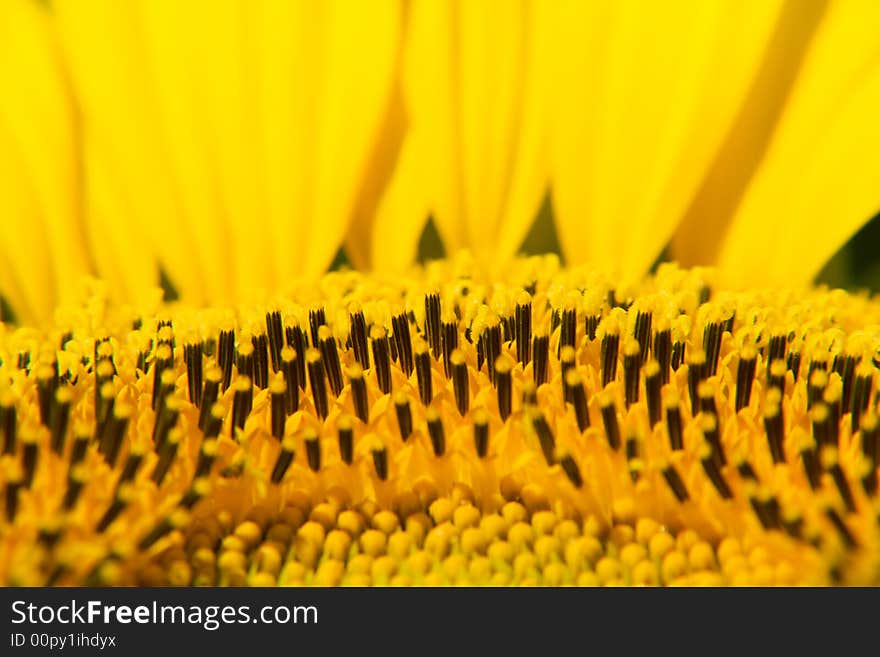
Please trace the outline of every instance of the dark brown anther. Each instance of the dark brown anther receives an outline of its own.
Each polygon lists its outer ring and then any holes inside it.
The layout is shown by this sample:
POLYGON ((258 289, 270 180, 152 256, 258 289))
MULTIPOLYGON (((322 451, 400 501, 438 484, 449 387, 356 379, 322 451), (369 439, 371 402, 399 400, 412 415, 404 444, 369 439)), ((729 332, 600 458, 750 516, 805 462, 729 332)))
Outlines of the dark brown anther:
POLYGON ((234 387, 231 434, 234 438, 237 430, 243 430, 247 419, 252 409, 253 397, 253 389, 252 380, 248 377, 243 375, 238 377, 234 385, 234 387))
POLYGON ((666 328, 655 332, 653 341, 654 355, 660 369, 660 374, 661 386, 669 382, 671 357, 672 350, 671 329, 666 328))
POLYGON ((2 438, 2 448, 4 454, 12 454, 16 451, 17 435, 17 411, 14 403, 14 399, 10 393, 4 393, 0 398, 0 438, 2 438))
POLYGON ((285 427, 287 416, 287 390, 288 386, 281 374, 272 379, 269 387, 270 397, 270 418, 271 432, 272 436, 279 440, 283 439, 285 431, 285 427))
POLYGON ((705 354, 705 364, 706 372, 705 376, 714 376, 717 372, 717 368, 724 328, 723 322, 709 322, 704 328, 703 335, 703 350, 705 354))
POLYGON ((671 357, 671 366, 673 371, 677 371, 682 364, 683 366, 685 359, 685 342, 679 341, 673 342, 671 357))
POLYGON ((329 412, 329 406, 325 371, 320 352, 314 348, 307 351, 307 362, 308 376, 316 412, 320 418, 325 419, 329 412))
POLYGON ((645 364, 644 370, 645 380, 646 402, 649 418, 649 422, 652 429, 662 420, 661 377, 661 370, 657 361, 652 359, 645 364))
POLYGON ((58 388, 53 398, 49 415, 50 442, 52 450, 61 456, 63 453, 69 420, 71 403, 73 396, 72 388, 68 386, 63 386, 58 388))
POLYGON ((712 483, 719 495, 724 499, 731 499, 733 496, 732 492, 721 472, 720 466, 716 457, 717 449, 710 443, 705 446, 701 455, 701 463, 705 473, 712 483))
POLYGON ((633 482, 636 482, 640 476, 641 467, 640 460, 640 453, 639 440, 636 435, 628 435, 625 442, 625 455, 630 473, 633 482))
POLYGON ((369 406, 366 383, 360 365, 354 364, 349 370, 349 378, 355 415, 364 423, 369 423, 369 406))
POLYGON ((446 444, 444 426, 443 428, 442 419, 439 413, 435 408, 431 407, 426 411, 426 419, 428 432, 435 457, 442 457, 445 453, 446 444))
POLYGON ((370 334, 377 382, 379 388, 383 394, 387 394, 391 392, 391 371, 390 342, 387 336, 387 333, 383 327, 377 325, 372 327, 370 334))
POLYGON ((296 356, 297 377, 296 378, 297 384, 300 389, 305 390, 307 381, 306 376, 306 353, 308 349, 308 343, 305 331, 297 324, 285 327, 285 334, 287 346, 295 350, 296 356))
POLYGON ((172 430, 169 434, 165 443, 159 452, 159 458, 152 473, 151 478, 157 486, 161 486, 167 473, 177 454, 181 439, 180 430, 172 430))
POLYGON ((566 382, 566 377, 569 371, 575 367, 576 355, 575 348, 569 345, 564 345, 560 351, 560 378, 562 385, 563 401, 567 403, 572 403, 572 399, 566 382))
POLYGON ((698 388, 701 381, 705 380, 706 366, 705 353, 701 350, 696 350, 691 354, 688 366, 688 387, 691 404, 691 410, 692 416, 696 416, 700 408, 699 403, 698 388))
POLYGON ((570 308, 563 308, 560 313, 560 333, 557 351, 557 356, 561 355, 561 350, 567 346, 574 348, 576 344, 577 316, 576 308, 572 307, 570 308))
POLYGON ((10 524, 14 522, 17 512, 19 504, 19 493, 23 485, 19 472, 13 477, 7 479, 5 486, 5 511, 7 519, 10 524))
POLYGON ((634 339, 628 339, 625 345, 624 352, 624 382, 625 402, 626 408, 639 401, 640 371, 640 347, 638 342, 634 339))
POLYGON ((560 465, 571 483, 574 487, 580 489, 583 485, 583 480, 578 466, 575 460, 570 454, 565 454, 560 461, 560 465))
POLYGON ((100 442, 100 451, 104 456, 106 461, 111 467, 115 466, 133 410, 129 405, 122 403, 117 403, 104 426, 100 442))
POLYGON ((199 411, 199 415, 198 426, 204 434, 212 406, 216 403, 218 397, 223 375, 222 370, 218 367, 212 365, 205 374, 204 385, 200 398, 201 404, 199 411))
POLYGON ((194 478, 194 479, 189 489, 180 501, 180 507, 190 510, 210 492, 211 487, 209 478, 205 477, 194 478))
MULTIPOLYGON (((163 381, 163 375, 166 369, 173 372, 173 356, 171 348, 167 343, 160 343, 157 347, 153 370, 153 387, 152 406, 154 411, 158 411, 162 400, 162 393, 164 392, 163 381)), ((98 369, 101 367, 99 362, 98 369)))
MULTIPOLYGON (((182 403, 179 398, 170 396, 173 389, 173 381, 167 382, 166 380, 163 384, 167 391, 162 396, 162 400, 155 416, 152 435, 153 443, 157 451, 161 449, 170 429, 176 424, 182 403)), ((163 376, 163 380, 169 377, 163 376)))
POLYGON ((253 381, 255 386, 261 389, 265 389, 268 385, 269 375, 269 367, 268 340, 266 334, 259 334, 251 338, 254 349, 253 381))
POLYGON ((119 516, 128 506, 133 496, 133 490, 130 483, 120 487, 117 491, 115 496, 96 526, 96 531, 100 533, 106 530, 119 516))
POLYGON ((861 419, 869 407, 873 384, 873 367, 870 365, 862 364, 856 369, 855 380, 853 385, 852 398, 850 407, 851 415, 851 432, 854 434, 859 428, 861 423, 861 419))
POLYGON ((187 371, 188 391, 190 401, 198 408, 201 404, 201 397, 203 385, 203 343, 201 341, 193 343, 184 344, 184 360, 187 371))
POLYGON ((719 469, 727 463, 727 459, 721 442, 719 425, 717 415, 706 413, 701 413, 700 418, 700 428, 706 442, 711 449, 711 455, 719 469))
POLYGON ((84 431, 84 427, 75 427, 74 432, 70 456, 70 468, 81 462, 85 457, 89 445, 92 441, 93 437, 92 435, 84 431))
POLYGON ((855 372, 861 358, 847 353, 843 358, 843 364, 841 376, 843 385, 841 403, 843 409, 849 409, 851 406, 855 372))
POLYGON ((458 328, 457 324, 454 320, 443 322, 441 327, 442 347, 442 352, 445 377, 450 378, 452 374, 451 365, 451 355, 458 346, 458 328))
POLYGON ((572 405, 574 409, 579 431, 582 432, 590 426, 590 421, 587 403, 586 394, 581 376, 576 370, 572 369, 566 374, 565 383, 567 390, 567 395, 571 400, 572 405))
POLYGON ((749 461, 743 457, 736 465, 737 471, 742 479, 757 482, 757 475, 749 461))
POLYGON ((683 450, 683 437, 681 413, 677 396, 671 396, 666 402, 666 417, 667 431, 670 443, 670 448, 674 451, 683 450))
POLYGON ((239 376, 243 376, 252 379, 254 375, 255 368, 254 364, 255 356, 254 358, 255 347, 252 339, 245 339, 238 346, 236 354, 236 369, 239 376))
POLYGON ((354 456, 353 427, 351 418, 347 416, 341 416, 337 422, 338 442, 341 460, 348 465, 352 464, 354 456))
POLYGON ((138 544, 138 549, 142 551, 148 550, 154 544, 173 530, 180 527, 180 518, 185 515, 179 510, 164 518, 157 523, 151 531, 146 534, 138 544))
POLYGON ((828 507, 825 512, 825 514, 837 531, 846 547, 850 549, 856 548, 859 545, 854 536, 835 509, 828 507))
POLYGON ((501 354, 502 343, 500 323, 496 317, 491 317, 484 334, 485 352, 487 367, 487 372, 490 382, 495 386, 495 372, 494 365, 501 354))
POLYGON ((394 396, 394 402, 396 415, 401 438, 405 442, 407 441, 412 432, 412 416, 408 396, 402 391, 398 391, 394 396))
POLYGON ((784 423, 783 412, 781 402, 781 395, 776 388, 776 392, 769 391, 764 413, 764 425, 770 451, 774 464, 785 463, 785 457, 783 449, 784 431, 784 423))
POLYGON ((218 451, 218 443, 214 438, 204 439, 201 444, 194 477, 209 476, 216 458, 218 451))
POLYGON ((282 441, 279 453, 276 459, 271 476, 272 483, 277 484, 282 481, 293 460, 295 455, 294 440, 293 436, 288 436, 282 441))
POLYGON ((768 342, 766 356, 766 360, 768 368, 768 375, 770 367, 776 359, 780 359, 784 360, 786 356, 787 346, 787 335, 783 334, 771 335, 768 342))
POLYGON ((226 416, 227 408, 222 402, 216 402, 210 408, 203 432, 206 439, 212 439, 218 437, 221 431, 223 422, 226 416))
POLYGON ((233 365, 235 361, 235 344, 234 331, 231 329, 220 330, 217 351, 217 362, 222 372, 221 387, 223 391, 227 390, 231 383, 232 371, 233 365))
POLYGON ((616 333, 608 332, 603 337, 601 343, 601 357, 602 387, 604 388, 612 381, 616 378, 619 342, 619 335, 616 333))
POLYGON ((689 493, 680 475, 673 465, 669 463, 662 469, 662 473, 669 487, 675 496, 679 503, 683 503, 689 500, 689 493))
POLYGON ((414 346, 414 357, 420 398, 423 405, 429 406, 433 398, 432 376, 430 356, 427 344, 421 341, 414 346))
POLYGON ((62 501, 62 507, 65 511, 69 511, 74 508, 85 486, 87 475, 86 469, 81 465, 68 470, 67 485, 64 497, 62 501))
POLYGON ((644 364, 651 349, 653 314, 650 312, 638 311, 636 317, 633 336, 638 343, 639 347, 639 358, 638 363, 640 368, 644 364))
POLYGON ((330 389, 334 397, 338 397, 342 390, 344 384, 342 374, 341 364, 336 341, 329 327, 321 326, 318 331, 321 355, 330 389))
POLYGON ((500 357, 495 364, 496 389, 499 414, 502 422, 507 420, 511 413, 512 409, 512 378, 511 371, 512 365, 506 357, 500 357))
POLYGON ((369 352, 367 346, 367 337, 368 335, 366 322, 364 314, 359 305, 353 305, 350 309, 349 315, 350 323, 350 338, 356 361, 360 364, 363 369, 369 369, 370 363, 369 352))
POLYGON ((801 448, 800 453, 805 473, 807 477, 811 489, 815 491, 821 486, 821 471, 819 459, 814 445, 807 444, 801 448))
POLYGON ((31 487, 35 476, 38 462, 39 452, 39 446, 36 435, 29 435, 27 436, 22 436, 22 459, 23 485, 26 489, 31 487))
POLYGON ((740 350, 740 356, 737 370, 737 374, 735 396, 735 407, 737 412, 748 406, 750 401, 753 382, 755 377, 757 357, 757 352, 753 346, 747 345, 740 350))
POLYGON ((516 353, 517 361, 521 363, 523 367, 530 362, 531 356, 532 328, 532 305, 531 296, 524 291, 518 296, 516 304, 514 319, 515 325, 514 336, 516 344, 516 353))
POLYGON ((441 351, 441 310, 440 297, 438 293, 430 293, 425 296, 424 304, 425 306, 425 332, 431 352, 434 358, 439 358, 441 351))
POLYGON ((549 369, 549 337, 546 335, 535 335, 533 339, 533 345, 532 349, 533 359, 533 380, 537 387, 548 381, 549 369))
POLYGON ((284 346, 285 337, 281 314, 279 311, 275 310, 266 313, 266 333, 268 340, 269 355, 271 360, 272 369, 276 373, 281 370, 281 351, 284 346))
POLYGON ((474 414, 473 418, 474 422, 474 440, 475 450, 479 458, 485 458, 488 452, 489 436, 489 419, 487 413, 481 409, 477 409, 474 414))
POLYGON ((392 318, 392 325, 393 339, 395 343, 399 362, 402 370, 407 378, 411 375, 414 368, 413 363, 413 349, 409 323, 406 314, 402 313, 392 318))
POLYGON ((372 449, 373 462, 376 474, 379 479, 383 481, 386 481, 388 477, 388 457, 387 450, 384 446, 372 449))
POLYGON ((851 488, 847 480, 844 472, 840 464, 838 450, 836 446, 829 445, 822 448, 820 452, 820 461, 826 472, 830 474, 831 478, 838 490, 846 508, 849 513, 854 513, 856 510, 855 500, 853 496, 851 488))
MULTIPOLYGON (((123 466, 122 471, 116 483, 116 488, 127 482, 133 481, 144 459, 144 453, 142 449, 136 449, 132 448, 123 466)), ((72 472, 75 468, 71 468, 72 472)))
POLYGON ((549 425, 542 412, 537 411, 532 414, 531 420, 533 428, 538 438, 546 463, 551 466, 556 463, 555 454, 556 443, 555 438, 549 425))
POLYGON ((307 429, 304 435, 304 442, 308 466, 314 472, 320 471, 321 465, 321 449, 319 437, 313 430, 307 429))
POLYGON ((311 342, 312 347, 317 348, 319 344, 319 327, 326 325, 326 317, 324 307, 317 307, 309 310, 309 322, 311 342))
POLYGON ((786 361, 787 369, 792 372, 793 378, 796 382, 798 379, 802 356, 800 351, 790 351, 786 361))
POLYGON ((587 315, 585 318, 585 333, 590 343, 596 339, 597 331, 601 319, 601 315, 587 315))
POLYGON ((612 449, 616 450, 620 448, 621 442, 620 430, 613 398, 610 394, 603 393, 600 399, 600 406, 604 429, 610 446, 612 449))
POLYGON ((49 364, 43 364, 38 367, 36 377, 37 381, 38 403, 40 415, 40 422, 48 428, 50 419, 49 416, 51 407, 58 381, 56 368, 49 364))
POLYGON ((468 412, 469 406, 469 378, 468 371, 463 353, 459 350, 455 350, 450 357, 453 386, 457 409, 462 416, 468 412))

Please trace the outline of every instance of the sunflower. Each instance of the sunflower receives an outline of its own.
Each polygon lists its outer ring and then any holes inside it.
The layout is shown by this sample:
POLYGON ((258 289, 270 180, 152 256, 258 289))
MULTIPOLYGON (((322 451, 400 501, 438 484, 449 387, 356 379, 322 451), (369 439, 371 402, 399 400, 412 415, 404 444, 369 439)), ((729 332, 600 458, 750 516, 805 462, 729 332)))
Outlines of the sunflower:
POLYGON ((870 1, 553 2, 431 1, 96 2, 9 0, 0 6, 0 205, 0 293, 10 320, 0 326, 0 584, 339 585, 576 585, 873 584, 880 582, 880 425, 875 380, 880 361, 880 305, 874 298, 811 285, 820 268, 878 209, 875 108, 880 97, 879 11, 870 1), (560 254, 518 256, 539 214, 552 223, 560 254), (418 264, 420 245, 434 229, 448 257, 418 264))

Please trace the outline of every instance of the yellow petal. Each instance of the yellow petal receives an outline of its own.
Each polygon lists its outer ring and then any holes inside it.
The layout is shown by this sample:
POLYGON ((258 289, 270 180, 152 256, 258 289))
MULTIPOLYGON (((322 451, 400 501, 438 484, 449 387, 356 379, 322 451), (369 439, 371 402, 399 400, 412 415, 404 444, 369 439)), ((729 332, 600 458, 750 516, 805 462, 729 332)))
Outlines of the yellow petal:
POLYGON ((752 79, 782 2, 742 2, 738 0, 679 1, 660 3, 628 1, 587 2, 554 2, 553 57, 559 67, 555 81, 552 160, 554 205, 560 240, 568 262, 593 262, 628 278, 642 274, 660 253, 684 213, 733 120, 752 79))
POLYGON ((808 282, 859 227, 880 209, 880 162, 876 157, 880 146, 880 125, 876 119, 880 102, 880 6, 869 0, 849 0, 831 3, 813 39, 769 147, 739 206, 719 257, 719 266, 733 279, 743 283, 798 284, 808 282))
POLYGON ((37 322, 49 319, 56 304, 73 298, 81 276, 90 270, 79 215, 78 183, 75 150, 77 137, 69 98, 57 56, 57 48, 50 30, 44 8, 30 0, 7 0, 0 5, 0 175, 0 293, 9 298, 22 321, 37 322))
POLYGON ((375 212, 372 225, 369 260, 376 270, 391 272, 403 272, 417 259, 419 241, 429 210, 420 188, 425 174, 412 139, 406 139, 394 175, 382 194, 375 212))
POLYGON ((410 206, 407 199, 413 199, 418 203, 424 200, 419 194, 418 201, 410 191, 415 181, 406 174, 396 175, 398 167, 411 167, 412 155, 411 139, 406 148, 410 153, 404 163, 404 143, 407 137, 407 127, 398 63, 393 88, 381 127, 375 137, 367 169, 345 240, 345 250, 353 266, 360 269, 373 268, 374 257, 386 259, 376 264, 376 268, 392 271, 399 271, 412 263, 416 255, 412 249, 418 240, 410 237, 411 233, 420 234, 427 211, 423 204, 416 208, 410 206))
MULTIPOLYGON (((392 186, 410 197, 405 204, 410 208, 426 207, 433 215, 447 251, 468 247, 484 266, 497 267, 515 253, 537 212, 546 183, 543 155, 542 109, 545 98, 539 93, 543 68, 537 65, 536 52, 539 41, 541 4, 524 1, 489 0, 481 2, 432 0, 415 0, 410 7, 405 43, 403 81, 408 123, 407 144, 392 186)), ((405 246, 398 234, 393 241, 377 242, 374 254, 377 263, 397 261, 401 251, 414 254, 423 220, 419 217, 419 231, 408 231, 405 246)))
POLYGON ((671 256, 686 266, 715 264, 724 237, 743 193, 766 150, 815 30, 827 7, 827 0, 786 0, 746 99, 692 202, 673 236, 671 256))
POLYGON ((71 0, 60 0, 52 4, 65 56, 82 113, 85 147, 113 174, 114 186, 106 190, 117 197, 103 206, 121 211, 119 216, 107 217, 106 224, 112 226, 128 222, 136 222, 150 238, 147 244, 131 245, 120 257, 156 257, 183 293, 194 301, 205 299, 203 274, 193 259, 193 237, 183 198, 187 190, 175 176, 173 154, 175 146, 163 121, 153 63, 149 59, 145 29, 139 13, 140 3, 99 0, 84 3, 71 0))
POLYGON ((314 110, 316 127, 314 159, 314 200, 308 216, 305 233, 306 245, 304 272, 312 276, 323 272, 332 260, 340 244, 357 203, 357 196, 374 165, 369 158, 392 92, 392 77, 398 57, 401 25, 400 3, 384 0, 380 2, 340 2, 320 3, 324 13, 325 29, 320 50, 320 76, 314 110))
POLYGON ((185 298, 192 301, 251 301, 285 284, 293 275, 322 273, 335 254, 352 213, 389 92, 396 53, 400 8, 398 3, 298 2, 195 1, 183 4, 166 0, 74 2, 58 1, 59 23, 87 123, 89 144, 112 177, 117 198, 103 204, 125 213, 106 222, 135 221, 150 238, 151 248, 185 298))

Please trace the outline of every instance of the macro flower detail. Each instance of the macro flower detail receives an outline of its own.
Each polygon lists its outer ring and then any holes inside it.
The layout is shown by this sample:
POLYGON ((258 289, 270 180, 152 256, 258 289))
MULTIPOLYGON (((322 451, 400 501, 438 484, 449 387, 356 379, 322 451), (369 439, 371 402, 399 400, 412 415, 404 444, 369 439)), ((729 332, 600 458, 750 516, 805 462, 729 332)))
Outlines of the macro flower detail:
POLYGON ((880 300, 865 293, 828 288, 817 274, 863 225, 878 227, 879 10, 873 0, 717 0, 647 3, 636 0, 193 0, 3 0, 0 14, 0 585, 880 585, 880 392, 880 300))
POLYGON ((11 584, 337 585, 440 584, 876 584, 878 580, 878 462, 880 443, 875 380, 880 306, 867 299, 822 289, 740 293, 715 286, 713 272, 664 266, 627 293, 587 268, 566 269, 548 257, 512 261, 503 284, 483 278, 462 260, 435 263, 399 281, 344 271, 325 276, 317 299, 301 291, 263 310, 205 311, 173 303, 140 313, 107 303, 99 286, 88 290, 65 322, 45 332, 7 328, 0 340, 4 507, 0 578, 11 584))

